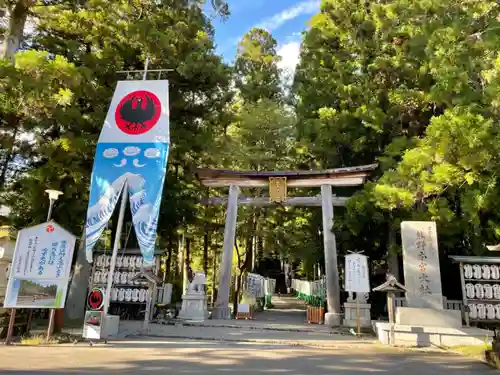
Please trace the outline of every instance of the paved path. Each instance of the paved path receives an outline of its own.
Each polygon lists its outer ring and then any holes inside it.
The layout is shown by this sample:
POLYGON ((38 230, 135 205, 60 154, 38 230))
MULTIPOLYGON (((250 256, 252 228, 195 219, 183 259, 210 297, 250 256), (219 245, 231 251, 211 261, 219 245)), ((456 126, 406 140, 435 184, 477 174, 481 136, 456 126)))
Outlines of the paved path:
POLYGON ((304 302, 290 296, 280 296, 274 295, 271 300, 275 308, 266 310, 255 315, 256 320, 259 321, 279 325, 293 325, 304 326, 308 325, 306 322, 306 307, 304 302))
MULTIPOLYGON (((255 327, 249 328, 241 327, 237 328, 194 326, 181 326, 155 325, 151 324, 147 332, 142 332, 141 337, 150 337, 185 338, 197 340, 203 340, 235 342, 250 342, 270 344, 285 344, 299 346, 303 346, 328 347, 332 348, 349 345, 359 345, 360 343, 375 344, 376 342, 375 338, 363 340, 358 339, 352 335, 344 335, 322 331, 301 332, 291 331, 262 330, 255 327)), ((129 337, 138 337, 134 335, 129 337)))
MULTIPOLYGON (((323 326, 305 324, 303 303, 287 297, 273 297, 276 308, 259 314, 256 321, 206 321, 212 326, 151 325, 147 336, 132 336, 103 345, 90 347, 86 344, 46 347, 0 347, 0 375, 7 375, 98 375, 171 375, 182 374, 219 375, 223 374, 252 375, 282 373, 288 375, 360 375, 371 373, 382 373, 386 375, 483 375, 495 373, 482 363, 436 350, 404 350, 380 345, 373 339, 360 340, 350 335, 339 335, 323 326), (225 325, 237 325, 237 328, 226 328, 225 325)), ((136 332, 143 323, 127 322, 131 333, 136 332)))
POLYGON ((265 345, 261 344, 188 341, 172 339, 137 339, 113 343, 108 346, 91 346, 85 345, 45 347, 1 347, 0 351, 1 375, 67 375, 162 375, 191 374, 210 375, 231 374, 244 375, 269 374, 304 375, 360 375, 378 373, 390 375, 478 375, 495 374, 483 364, 452 355, 435 352, 404 351, 370 344, 362 344, 334 349, 303 348, 286 345, 265 345))

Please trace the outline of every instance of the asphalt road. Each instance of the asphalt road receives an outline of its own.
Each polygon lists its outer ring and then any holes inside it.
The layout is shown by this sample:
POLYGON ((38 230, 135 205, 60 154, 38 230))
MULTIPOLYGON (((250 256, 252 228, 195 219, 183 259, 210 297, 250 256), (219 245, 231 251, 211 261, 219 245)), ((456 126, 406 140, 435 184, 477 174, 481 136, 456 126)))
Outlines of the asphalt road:
POLYGON ((70 346, 34 347, 0 347, 0 374, 13 374, 46 375, 51 374, 98 375, 123 375, 132 374, 136 375, 195 374, 213 375, 228 374, 235 375, 264 374, 311 375, 330 375, 334 374, 359 375, 370 373, 416 375, 476 375, 495 374, 488 367, 481 363, 458 356, 441 352, 394 349, 367 342, 330 348, 312 348, 287 345, 189 340, 161 338, 139 338, 105 345, 89 347, 86 343, 70 346))

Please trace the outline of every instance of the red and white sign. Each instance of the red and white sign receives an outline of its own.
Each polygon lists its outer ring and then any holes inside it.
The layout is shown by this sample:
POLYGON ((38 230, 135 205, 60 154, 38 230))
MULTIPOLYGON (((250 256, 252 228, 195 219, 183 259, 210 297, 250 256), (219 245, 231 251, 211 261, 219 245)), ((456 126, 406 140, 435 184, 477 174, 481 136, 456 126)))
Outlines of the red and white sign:
POLYGON ((87 298, 87 301, 88 309, 93 311, 97 311, 102 309, 104 302, 104 293, 102 289, 100 288, 93 288, 90 292, 87 298))
POLYGON ((169 123, 168 102, 169 98, 168 85, 168 81, 164 80, 155 80, 153 81, 119 81, 115 90, 98 143, 169 143, 169 123))
POLYGON ((161 114, 161 103, 157 96, 152 92, 143 90, 138 90, 130 93, 123 97, 116 108, 115 113, 115 120, 118 128, 125 133, 131 135, 138 135, 143 134, 149 131, 157 124, 161 114))

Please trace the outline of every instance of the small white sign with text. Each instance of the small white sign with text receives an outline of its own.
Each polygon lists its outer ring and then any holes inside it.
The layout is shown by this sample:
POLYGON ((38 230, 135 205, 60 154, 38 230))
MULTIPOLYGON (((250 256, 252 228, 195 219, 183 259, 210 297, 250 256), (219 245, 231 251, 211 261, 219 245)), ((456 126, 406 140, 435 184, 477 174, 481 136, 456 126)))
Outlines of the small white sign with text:
POLYGON ((353 254, 346 255, 345 260, 345 289, 347 292, 366 293, 370 292, 369 272, 368 261, 368 257, 364 255, 355 253, 353 254))

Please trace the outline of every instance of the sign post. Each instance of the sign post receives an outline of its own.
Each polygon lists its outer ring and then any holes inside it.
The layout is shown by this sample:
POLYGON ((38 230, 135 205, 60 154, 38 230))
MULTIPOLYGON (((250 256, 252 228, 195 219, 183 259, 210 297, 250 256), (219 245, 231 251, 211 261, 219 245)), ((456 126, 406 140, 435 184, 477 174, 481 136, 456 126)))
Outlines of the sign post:
POLYGON ((369 293, 370 291, 368 257, 361 254, 362 252, 354 253, 356 252, 350 252, 351 254, 345 256, 345 290, 348 292, 352 292, 356 293, 356 315, 357 335, 359 336, 361 332, 360 325, 360 309, 359 307, 360 293, 369 293))
POLYGON ((53 221, 28 228, 19 231, 14 252, 13 261, 7 286, 4 307, 14 309, 12 313, 6 343, 11 341, 13 330, 13 321, 15 317, 15 308, 25 308, 38 309, 42 308, 55 309, 64 307, 69 279, 76 237, 53 221))
MULTIPOLYGON (((63 193, 59 191, 51 189, 47 189, 45 192, 49 195, 49 210, 47 216, 47 220, 45 221, 49 222, 51 218, 52 214, 53 206, 56 200, 58 199, 59 195, 62 195, 63 193)), ((48 338, 49 340, 52 335, 54 328, 54 324, 56 312, 55 308, 50 310, 49 319, 49 323, 47 333, 47 340, 48 338)), ((31 313, 30 311, 30 315, 31 317, 31 313)))

